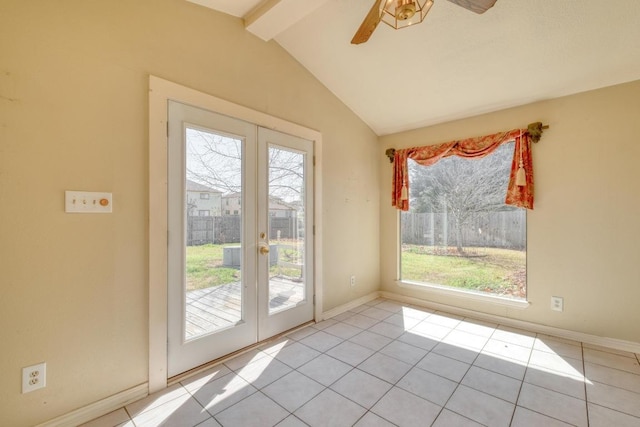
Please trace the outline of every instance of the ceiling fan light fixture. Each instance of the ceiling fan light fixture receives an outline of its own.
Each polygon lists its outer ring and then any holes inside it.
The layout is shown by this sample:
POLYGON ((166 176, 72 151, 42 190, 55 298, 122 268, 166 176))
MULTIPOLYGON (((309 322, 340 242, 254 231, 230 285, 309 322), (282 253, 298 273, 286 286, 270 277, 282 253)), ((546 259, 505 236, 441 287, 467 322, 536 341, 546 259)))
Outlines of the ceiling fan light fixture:
POLYGON ((433 4, 433 0, 387 0, 381 10, 381 21, 395 29, 404 28, 422 22, 433 4))

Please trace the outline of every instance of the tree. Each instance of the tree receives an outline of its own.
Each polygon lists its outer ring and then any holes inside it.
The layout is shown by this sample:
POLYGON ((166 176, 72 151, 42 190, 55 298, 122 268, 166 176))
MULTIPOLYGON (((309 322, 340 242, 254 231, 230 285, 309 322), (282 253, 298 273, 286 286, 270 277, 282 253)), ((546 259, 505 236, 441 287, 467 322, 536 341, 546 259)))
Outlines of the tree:
POLYGON ((483 158, 477 159, 466 159, 454 156, 441 160, 434 165, 426 167, 419 165, 413 161, 409 161, 410 185, 410 204, 412 212, 428 212, 445 213, 453 217, 456 245, 456 249, 460 254, 464 254, 464 245, 462 232, 463 226, 472 220, 477 213, 508 209, 504 202, 514 147, 514 143, 504 144, 491 154, 483 158))
MULTIPOLYGON (((187 177, 195 181, 229 193, 239 193, 242 188, 242 140, 238 138, 216 134, 187 127, 187 177)), ((300 201, 304 184, 304 155, 291 150, 272 146, 268 150, 269 162, 269 173, 268 180, 270 196, 287 202, 300 201)))

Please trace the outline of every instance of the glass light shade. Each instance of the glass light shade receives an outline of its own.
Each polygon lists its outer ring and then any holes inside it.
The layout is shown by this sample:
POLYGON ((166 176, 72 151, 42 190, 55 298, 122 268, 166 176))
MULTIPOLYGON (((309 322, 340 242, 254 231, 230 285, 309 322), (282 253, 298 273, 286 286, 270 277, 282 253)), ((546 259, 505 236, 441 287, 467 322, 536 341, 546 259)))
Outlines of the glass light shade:
POLYGON ((433 4, 433 0, 387 0, 384 5, 381 11, 381 21, 395 29, 404 28, 422 22, 433 4))

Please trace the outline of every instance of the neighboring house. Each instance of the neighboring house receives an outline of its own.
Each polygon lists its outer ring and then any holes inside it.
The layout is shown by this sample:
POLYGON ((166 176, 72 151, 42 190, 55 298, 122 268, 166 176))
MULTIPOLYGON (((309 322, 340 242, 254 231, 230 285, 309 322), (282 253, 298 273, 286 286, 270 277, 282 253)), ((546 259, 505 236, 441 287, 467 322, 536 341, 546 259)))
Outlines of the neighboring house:
POLYGON ((221 216, 221 204, 222 192, 213 188, 207 186, 187 179, 187 196, 188 216, 221 216))
POLYGON ((285 202, 280 199, 276 198, 271 198, 269 202, 269 214, 271 217, 284 218, 295 218, 297 213, 296 208, 290 204, 285 202))
MULTIPOLYGON (((291 204, 285 202, 278 198, 272 197, 269 201, 269 214, 271 217, 284 218, 295 218, 297 213, 296 207, 291 204)), ((222 215, 240 215, 241 211, 241 193, 230 193, 230 194, 222 196, 222 215)))
POLYGON ((242 197, 241 193, 232 193, 222 196, 222 216, 229 215, 240 215, 241 211, 241 205, 242 197))

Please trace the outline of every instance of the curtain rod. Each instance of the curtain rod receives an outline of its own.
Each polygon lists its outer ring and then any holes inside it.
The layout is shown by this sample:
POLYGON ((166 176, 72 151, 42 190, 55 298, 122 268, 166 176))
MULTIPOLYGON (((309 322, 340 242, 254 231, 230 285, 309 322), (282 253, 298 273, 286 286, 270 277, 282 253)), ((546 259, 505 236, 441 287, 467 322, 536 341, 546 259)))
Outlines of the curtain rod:
MULTIPOLYGON (((527 133, 532 141, 536 144, 541 138, 543 131, 544 130, 549 128, 549 125, 545 125, 541 122, 530 123, 527 127, 527 133)), ((385 155, 389 158, 391 164, 393 163, 395 155, 395 148, 390 148, 385 151, 385 155)))

